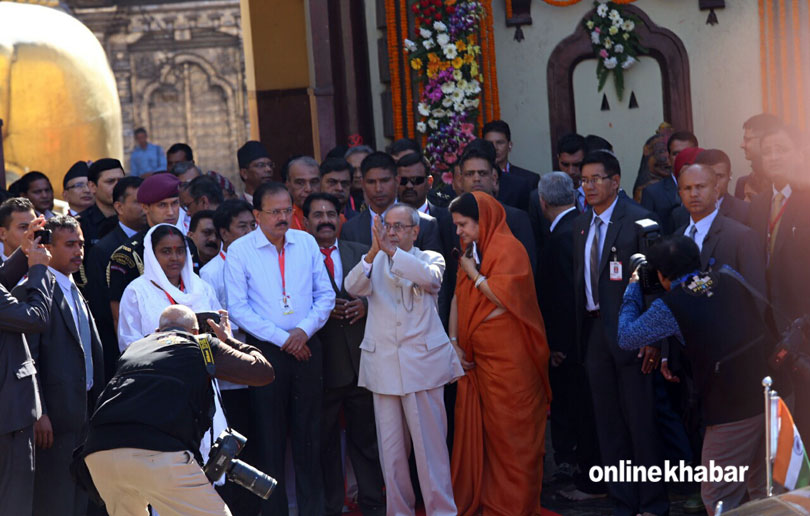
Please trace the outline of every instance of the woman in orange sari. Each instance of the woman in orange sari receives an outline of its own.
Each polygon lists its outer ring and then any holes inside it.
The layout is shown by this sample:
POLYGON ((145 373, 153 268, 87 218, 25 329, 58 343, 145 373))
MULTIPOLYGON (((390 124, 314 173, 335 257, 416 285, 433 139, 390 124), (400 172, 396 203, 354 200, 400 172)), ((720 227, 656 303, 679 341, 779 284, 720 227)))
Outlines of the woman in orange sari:
POLYGON ((455 500, 460 515, 539 515, 544 449, 544 433, 551 394, 548 379, 549 352, 543 322, 534 291, 534 281, 528 256, 523 246, 512 234, 505 222, 505 211, 498 201, 482 191, 462 195, 451 203, 450 210, 465 252, 460 259, 458 278, 450 316, 450 336, 467 374, 459 380, 455 412, 454 446, 451 467, 455 500))

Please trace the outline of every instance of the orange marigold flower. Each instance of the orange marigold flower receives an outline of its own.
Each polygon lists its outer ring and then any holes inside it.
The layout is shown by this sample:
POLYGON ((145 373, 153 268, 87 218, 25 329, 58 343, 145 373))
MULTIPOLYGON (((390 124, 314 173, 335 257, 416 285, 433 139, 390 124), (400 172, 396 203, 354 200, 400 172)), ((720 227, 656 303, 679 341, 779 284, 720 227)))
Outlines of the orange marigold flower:
POLYGON ((415 70, 420 70, 422 67, 422 63, 421 59, 415 58, 410 61, 411 68, 415 70))
POLYGON ((453 68, 458 69, 464 64, 463 59, 460 57, 456 57, 452 62, 453 68))

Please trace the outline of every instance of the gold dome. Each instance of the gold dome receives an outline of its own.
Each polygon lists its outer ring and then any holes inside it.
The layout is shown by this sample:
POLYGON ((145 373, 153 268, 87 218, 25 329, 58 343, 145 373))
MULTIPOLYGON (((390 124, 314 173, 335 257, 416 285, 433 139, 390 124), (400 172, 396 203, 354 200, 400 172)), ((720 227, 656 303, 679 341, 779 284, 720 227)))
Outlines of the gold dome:
POLYGON ((39 170, 49 176, 57 192, 61 190, 62 178, 72 164, 78 160, 98 159, 102 157, 123 158, 121 111, 115 80, 103 49, 94 34, 78 20, 56 9, 37 5, 0 2, 0 117, 3 121, 3 146, 8 183, 29 170, 39 170))

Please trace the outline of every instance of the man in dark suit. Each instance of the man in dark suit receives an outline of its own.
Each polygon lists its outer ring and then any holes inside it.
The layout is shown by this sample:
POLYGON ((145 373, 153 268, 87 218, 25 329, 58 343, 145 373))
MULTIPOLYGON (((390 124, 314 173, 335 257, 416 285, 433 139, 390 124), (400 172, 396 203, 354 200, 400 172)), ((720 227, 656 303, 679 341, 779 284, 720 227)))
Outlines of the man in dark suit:
MULTIPOLYGON (((763 133, 761 144, 761 152, 764 171, 773 184, 771 189, 761 193, 752 199, 749 215, 750 226, 765 240, 767 260, 766 276, 768 297, 773 307, 769 315, 777 330, 781 332, 795 319, 810 313, 810 270, 806 267, 810 260, 810 183, 806 177, 807 161, 803 136, 799 131, 789 127, 779 127, 763 133)), ((809 385, 795 385, 796 401, 795 420, 800 433, 810 436, 810 401, 807 394, 809 385)))
POLYGON ((319 169, 321 178, 320 191, 334 195, 341 202, 341 221, 344 222, 358 215, 360 213, 353 209, 350 195, 351 191, 352 178, 351 165, 342 157, 329 157, 322 162, 319 169))
MULTIPOLYGON (((35 423, 34 432, 37 447, 33 514, 39 516, 58 514, 81 516, 86 515, 88 500, 86 494, 72 479, 69 469, 73 451, 82 441, 94 402, 105 386, 102 346, 88 305, 70 276, 82 265, 84 240, 78 221, 70 216, 54 216, 44 226, 52 232, 51 243, 46 246, 51 253, 49 272, 56 282, 50 307, 51 317, 43 332, 27 335, 36 367, 43 415, 35 423)), ((25 281, 12 292, 19 299, 23 299, 30 290, 25 281)))
POLYGON ((671 212, 681 204, 677 186, 677 175, 680 171, 675 169, 675 161, 679 153, 687 148, 698 147, 698 141, 694 134, 686 131, 681 131, 673 134, 669 139, 667 145, 669 156, 669 163, 673 168, 672 175, 644 188, 641 200, 641 205, 648 210, 656 214, 661 222, 663 234, 670 234, 675 229, 671 222, 671 212))
POLYGON ((54 281, 47 271, 50 255, 45 247, 33 245, 34 231, 42 228, 45 220, 41 217, 30 225, 20 249, 0 264, 0 315, 3 321, 3 328, 0 332, 0 365, 4 369, 0 377, 0 497, 3 514, 28 515, 32 513, 34 482, 34 424, 42 412, 36 378, 36 368, 23 332, 31 333, 44 330, 49 323, 51 300, 54 289, 54 281), (25 285, 25 300, 18 300, 9 292, 28 271, 28 276, 25 285))
MULTIPOLYGON (((698 154, 695 160, 695 164, 709 165, 713 170, 717 179, 717 189, 719 199, 717 203, 720 214, 743 224, 747 223, 750 204, 729 194, 728 189, 732 173, 730 159, 726 153, 718 149, 708 149, 698 154)), ((677 228, 689 222, 689 213, 684 205, 673 210, 672 217, 672 225, 677 228)))
POLYGON ((781 121, 777 116, 767 113, 761 113, 751 117, 742 124, 744 133, 741 146, 744 151, 745 159, 749 161, 751 166, 751 172, 739 178, 735 187, 735 197, 741 200, 751 201, 758 194, 768 191, 771 184, 771 179, 764 168, 761 149, 761 138, 766 132, 770 132, 782 125, 781 121))
POLYGON ((763 240, 756 232, 739 222, 721 214, 717 207, 717 177, 712 167, 701 164, 694 164, 683 170, 679 180, 679 189, 682 201, 689 214, 689 221, 678 228, 674 233, 684 235, 694 240, 701 252, 701 269, 706 271, 710 267, 716 271, 723 265, 728 265, 738 272, 761 293, 765 293, 765 252, 763 240))
MULTIPOLYGON (((396 175, 397 169, 396 164, 391 156, 382 152, 375 152, 365 157, 361 165, 361 171, 363 175, 363 186, 368 208, 359 215, 346 222, 341 231, 341 240, 357 242, 369 246, 372 240, 371 236, 373 217, 380 217, 395 202, 397 191, 396 175)), ((434 218, 420 211, 420 226, 418 235, 414 245, 422 250, 429 250, 441 253, 442 249, 438 226, 434 218)))
POLYGON ((600 462, 590 391, 576 341, 576 327, 573 266, 573 222, 580 214, 575 205, 576 199, 574 184, 570 176, 562 172, 552 172, 541 177, 538 188, 538 200, 549 226, 547 245, 542 249, 537 275, 535 279, 538 299, 546 329, 551 355, 549 376, 554 394, 551 406, 551 431, 556 469, 555 480, 573 480, 577 490, 559 493, 566 498, 580 500, 598 496, 601 489, 587 478, 590 467, 600 462))
POLYGON ((115 212, 112 198, 114 186, 125 175, 122 165, 116 158, 103 158, 95 161, 89 168, 88 177, 88 183, 96 202, 77 216, 80 223, 87 242, 88 249, 95 245, 105 235, 114 228, 114 220, 115 212))
POLYGON ((143 181, 141 177, 129 176, 120 179, 113 189, 113 205, 117 214, 117 223, 114 229, 102 238, 88 251, 85 260, 85 269, 88 281, 84 290, 99 331, 104 352, 105 363, 104 368, 105 378, 111 378, 115 371, 115 365, 120 353, 111 311, 106 274, 107 265, 114 251, 147 226, 146 218, 141 206, 137 201, 137 191, 143 181))
POLYGON ((486 123, 482 129, 482 138, 494 145, 496 152, 496 164, 498 175, 495 191, 496 198, 503 203, 525 211, 529 210, 530 199, 529 195, 532 189, 536 187, 538 174, 515 165, 509 162, 509 155, 512 149, 511 132, 509 125, 503 120, 494 120, 486 123))
MULTIPOLYGON (((655 402, 652 371, 657 367, 660 351, 652 347, 643 348, 640 353, 623 351, 617 345, 618 316, 625 288, 631 274, 629 257, 639 251, 636 221, 655 215, 618 194, 620 182, 620 165, 613 154, 605 151, 596 151, 587 155, 583 162, 582 182, 590 208, 575 220, 573 229, 574 241, 573 248, 576 320, 580 350, 591 390, 602 465, 618 465, 621 460, 631 460, 633 465, 660 465, 661 453, 655 418, 655 402)), ((608 483, 608 490, 615 503, 614 515, 635 515, 640 513, 667 514, 670 506, 662 483, 608 483)))
POLYGON ((346 447, 358 484, 359 491, 358 502, 363 515, 385 515, 385 500, 383 496, 383 480, 378 453, 372 394, 357 384, 359 371, 360 347, 365 331, 366 308, 364 300, 350 296, 343 287, 343 280, 369 249, 366 245, 336 239, 340 228, 339 210, 340 202, 331 194, 315 193, 306 198, 303 208, 308 230, 315 238, 324 256, 324 263, 336 294, 335 306, 327 322, 317 334, 324 346, 324 382, 323 415, 321 425, 321 453, 327 516, 339 516, 342 511, 345 493, 339 422, 342 410, 346 423, 346 447))

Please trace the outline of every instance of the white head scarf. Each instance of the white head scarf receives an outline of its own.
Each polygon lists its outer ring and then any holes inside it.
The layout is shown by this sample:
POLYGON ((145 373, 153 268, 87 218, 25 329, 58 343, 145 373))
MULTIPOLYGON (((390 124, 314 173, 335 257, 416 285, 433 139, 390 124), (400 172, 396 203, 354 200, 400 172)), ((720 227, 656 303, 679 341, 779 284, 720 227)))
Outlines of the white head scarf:
POLYGON ((186 242, 186 261, 181 273, 181 278, 186 291, 181 291, 170 282, 156 258, 152 245, 152 233, 161 226, 177 227, 169 224, 163 223, 152 227, 147 233, 144 239, 144 279, 153 282, 174 299, 177 304, 185 305, 197 311, 206 310, 209 304, 207 286, 193 271, 192 259, 190 251, 186 242), (204 308, 195 307, 195 302, 200 305, 206 304, 204 308))

